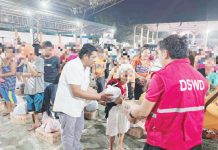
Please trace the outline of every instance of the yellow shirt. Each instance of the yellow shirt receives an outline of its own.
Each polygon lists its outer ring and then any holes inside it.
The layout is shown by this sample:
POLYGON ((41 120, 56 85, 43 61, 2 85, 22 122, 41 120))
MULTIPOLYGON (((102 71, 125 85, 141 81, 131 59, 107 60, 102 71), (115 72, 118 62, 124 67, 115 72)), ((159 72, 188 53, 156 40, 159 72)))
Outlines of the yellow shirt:
POLYGON ((97 78, 100 77, 106 76, 105 75, 106 63, 104 59, 99 59, 101 58, 97 59, 96 64, 94 68, 94 72, 97 78))

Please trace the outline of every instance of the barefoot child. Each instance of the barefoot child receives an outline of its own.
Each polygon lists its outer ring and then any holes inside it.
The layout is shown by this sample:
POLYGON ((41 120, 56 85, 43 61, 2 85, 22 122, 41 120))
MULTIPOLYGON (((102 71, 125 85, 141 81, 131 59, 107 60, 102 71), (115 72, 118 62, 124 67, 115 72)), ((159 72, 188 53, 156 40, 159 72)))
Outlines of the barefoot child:
POLYGON ((121 67, 118 69, 117 76, 113 77, 113 79, 109 80, 107 86, 110 85, 120 88, 121 92, 121 94, 118 99, 114 102, 107 103, 106 106, 105 111, 107 120, 106 129, 106 135, 110 136, 109 137, 109 150, 113 150, 115 138, 118 134, 118 145, 117 150, 123 150, 123 142, 125 133, 129 130, 130 126, 130 124, 128 120, 122 111, 121 106, 123 98, 124 99, 128 97, 127 94, 128 93, 127 86, 128 80, 130 75, 128 70, 130 69, 126 68, 121 68, 121 67))
POLYGON ((5 53, 5 59, 3 59, 3 61, 1 65, 0 72, 0 88, 1 94, 5 102, 7 110, 8 111, 4 113, 3 116, 6 116, 10 114, 13 110, 15 106, 17 101, 16 98, 15 94, 16 80, 16 63, 14 60, 14 54, 15 52, 13 47, 7 47, 5 53))
POLYGON ((33 125, 28 128, 28 131, 30 131, 34 130, 40 126, 41 124, 39 118, 38 113, 41 112, 43 102, 44 94, 44 63, 43 59, 36 55, 39 53, 35 50, 35 54, 33 51, 30 46, 30 52, 28 56, 29 57, 25 59, 24 64, 25 65, 24 70, 23 77, 25 85, 24 92, 24 93, 26 97, 27 104, 27 108, 29 113, 32 113, 33 125))

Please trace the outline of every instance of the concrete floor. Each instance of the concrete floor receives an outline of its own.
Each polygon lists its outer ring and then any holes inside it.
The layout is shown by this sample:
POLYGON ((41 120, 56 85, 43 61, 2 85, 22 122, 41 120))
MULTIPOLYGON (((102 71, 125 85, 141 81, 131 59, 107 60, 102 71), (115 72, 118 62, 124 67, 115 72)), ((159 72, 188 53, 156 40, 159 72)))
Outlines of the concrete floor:
MULTIPOLYGON (((54 145, 52 145, 41 140, 37 138, 34 132, 28 132, 26 128, 30 125, 28 124, 24 125, 20 125, 12 123, 8 117, 2 117, 2 113, 0 113, 0 150, 62 150, 61 144, 60 142, 54 145)), ((100 110, 104 108, 100 107, 99 115, 97 120, 86 121, 85 128, 83 131, 83 133, 81 141, 83 148, 89 150, 103 150, 108 148, 108 137, 105 136, 105 123, 104 114, 102 110, 100 110)), ((124 144, 124 148, 127 150, 141 150, 143 149, 144 141, 145 141, 144 137, 141 139, 135 139, 131 137, 127 136, 125 138, 124 144)))

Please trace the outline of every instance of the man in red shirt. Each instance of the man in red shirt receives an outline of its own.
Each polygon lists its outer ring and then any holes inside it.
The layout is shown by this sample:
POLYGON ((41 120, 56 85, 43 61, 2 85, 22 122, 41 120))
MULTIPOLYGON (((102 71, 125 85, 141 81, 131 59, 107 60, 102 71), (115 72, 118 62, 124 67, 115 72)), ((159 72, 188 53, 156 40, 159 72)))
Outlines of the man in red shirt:
POLYGON ((159 42, 160 52, 160 60, 164 68, 154 73, 153 75, 146 93, 145 99, 141 105, 130 106, 128 103, 123 102, 123 107, 130 121, 134 121, 138 119, 146 118, 145 130, 147 131, 147 139, 144 150, 160 150, 164 149, 171 150, 200 150, 202 142, 203 119, 204 115, 204 101, 205 95, 208 89, 208 84, 205 78, 191 66, 188 57, 188 46, 186 38, 181 37, 177 35, 172 35, 159 42))

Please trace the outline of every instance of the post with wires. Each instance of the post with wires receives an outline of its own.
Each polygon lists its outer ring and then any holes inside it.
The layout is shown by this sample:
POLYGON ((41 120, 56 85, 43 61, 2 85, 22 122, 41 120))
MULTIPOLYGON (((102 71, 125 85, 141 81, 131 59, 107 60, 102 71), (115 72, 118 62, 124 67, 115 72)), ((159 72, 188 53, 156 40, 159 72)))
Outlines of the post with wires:
POLYGON ((133 29, 134 31, 133 35, 134 33, 133 41, 133 45, 135 49, 136 47, 136 30, 137 26, 136 25, 132 28, 135 28, 133 29))
POLYGON ((154 32, 152 32, 152 43, 154 43, 154 32))
POLYGON ((157 24, 156 35, 156 45, 158 42, 158 38, 159 34, 158 36, 159 32, 159 24, 157 24))
POLYGON ((142 24, 141 28, 141 32, 140 41, 141 42, 140 44, 142 47, 143 43, 143 35, 144 31, 143 28, 144 26, 142 24))
POLYGON ((147 44, 149 41, 149 32, 150 32, 148 28, 147 30, 147 44))
POLYGON ((205 40, 204 49, 206 50, 208 46, 208 41, 209 31, 210 33, 208 26, 208 22, 207 20, 207 24, 205 36, 205 40))

